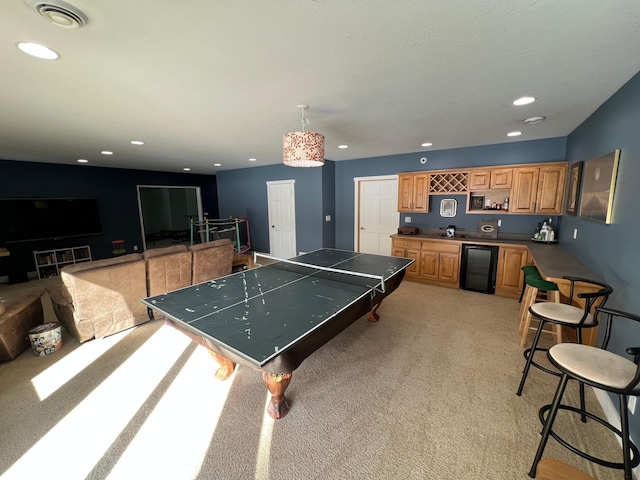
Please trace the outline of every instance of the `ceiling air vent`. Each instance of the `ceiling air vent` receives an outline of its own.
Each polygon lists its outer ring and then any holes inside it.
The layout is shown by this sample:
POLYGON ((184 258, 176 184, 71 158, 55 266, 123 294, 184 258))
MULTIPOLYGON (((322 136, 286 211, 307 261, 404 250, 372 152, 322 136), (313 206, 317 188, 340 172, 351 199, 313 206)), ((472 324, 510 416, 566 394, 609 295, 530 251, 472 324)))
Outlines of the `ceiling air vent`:
POLYGON ((88 21, 87 16, 81 11, 75 7, 61 0, 46 1, 38 0, 24 0, 28 5, 36 10, 40 15, 54 24, 63 28, 72 29, 76 29, 85 25, 88 21))

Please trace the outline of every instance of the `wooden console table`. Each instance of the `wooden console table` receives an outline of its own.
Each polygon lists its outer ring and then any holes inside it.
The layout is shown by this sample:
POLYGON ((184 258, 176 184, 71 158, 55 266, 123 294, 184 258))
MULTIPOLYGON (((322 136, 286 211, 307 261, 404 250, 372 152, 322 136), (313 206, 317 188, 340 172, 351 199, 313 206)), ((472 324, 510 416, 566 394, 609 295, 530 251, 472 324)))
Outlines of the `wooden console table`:
POLYGON ((233 257, 232 267, 234 270, 243 266, 247 267, 244 269, 249 269, 254 268, 254 259, 252 254, 246 253, 235 253, 233 257))

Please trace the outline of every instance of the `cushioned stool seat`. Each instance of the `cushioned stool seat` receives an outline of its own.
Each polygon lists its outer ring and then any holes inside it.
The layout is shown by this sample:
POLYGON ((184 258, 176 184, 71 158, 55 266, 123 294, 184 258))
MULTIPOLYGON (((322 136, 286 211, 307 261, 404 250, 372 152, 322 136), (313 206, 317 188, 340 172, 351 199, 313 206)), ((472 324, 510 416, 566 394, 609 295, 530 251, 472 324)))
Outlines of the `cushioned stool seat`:
MULTIPOLYGON (((549 302, 533 303, 528 309, 529 313, 539 321, 538 327, 531 347, 523 351, 526 361, 517 395, 521 395, 531 365, 552 375, 560 376, 558 372, 545 367, 533 361, 536 352, 545 352, 549 349, 538 347, 541 334, 544 330, 545 325, 549 324, 553 326, 573 328, 576 333, 577 343, 582 344, 582 329, 597 327, 597 321, 591 313, 598 300, 603 307, 613 290, 609 285, 598 281, 577 277, 562 277, 570 282, 570 292, 567 304, 553 303, 549 302), (590 290, 575 296, 584 302, 582 307, 574 305, 574 294, 577 282, 586 290, 590 290)), ((580 383, 580 396, 581 406, 584 411, 584 385, 580 383)))
MULTIPOLYGON (((627 323, 640 322, 640 316, 608 308, 597 307, 594 323, 598 324, 597 317, 601 315, 606 316, 605 332, 600 348, 585 345, 566 343, 552 346, 547 353, 548 360, 560 371, 560 380, 552 404, 541 407, 539 415, 544 425, 542 436, 529 476, 534 477, 550 435, 562 445, 578 455, 592 462, 611 468, 623 469, 626 480, 632 480, 632 468, 640 464, 640 453, 630 439, 627 408, 629 396, 640 396, 640 347, 628 347, 625 352, 632 356, 633 360, 606 350, 612 331, 612 319, 617 318, 616 323, 626 320, 627 323), (558 410, 564 410, 580 414, 584 421, 588 418, 601 424, 619 436, 622 444, 622 462, 613 462, 595 457, 580 450, 552 430, 553 424, 558 410), (577 380, 583 390, 585 384, 618 396, 621 430, 594 414, 586 411, 583 401, 580 408, 561 404, 563 395, 569 379, 577 380)), ((635 344, 640 346, 640 340, 635 344)))

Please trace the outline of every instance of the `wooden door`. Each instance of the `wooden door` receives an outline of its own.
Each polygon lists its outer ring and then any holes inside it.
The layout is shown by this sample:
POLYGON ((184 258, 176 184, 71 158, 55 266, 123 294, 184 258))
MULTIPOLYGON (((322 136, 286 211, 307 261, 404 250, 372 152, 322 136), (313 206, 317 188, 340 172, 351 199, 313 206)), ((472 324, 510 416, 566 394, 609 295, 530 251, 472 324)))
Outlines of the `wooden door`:
POLYGON ((478 171, 470 171, 469 176, 468 187, 469 191, 476 190, 490 189, 491 170, 480 170, 478 171))
POLYGON ((440 253, 439 266, 439 279, 442 281, 454 283, 458 283, 459 279, 460 261, 460 255, 451 253, 440 253))
POLYGON ((421 259, 420 250, 408 249, 404 253, 404 258, 410 258, 415 260, 415 262, 409 266, 406 270, 406 276, 416 277, 420 275, 420 267, 421 259))
POLYGON ((506 189, 512 187, 513 169, 511 168, 505 168, 503 169, 493 169, 491 172, 491 188, 502 188, 506 189))
POLYGON ((513 188, 511 194, 509 209, 511 213, 534 213, 536 200, 539 174, 539 168, 515 168, 513 176, 513 188))
POLYGON ((564 191, 566 172, 566 166, 552 166, 548 167, 541 167, 538 182, 536 209, 536 213, 547 214, 562 214, 564 191))
POLYGON ((407 174, 398 174, 398 212, 410 212, 413 206, 413 175, 407 174))
POLYGON ((523 284, 523 280, 522 267, 526 265, 528 252, 526 247, 511 246, 500 247, 499 253, 496 288, 496 292, 500 295, 509 296, 517 298, 521 292, 523 284))
POLYGON ((418 174, 414 175, 413 184, 413 206, 412 211, 417 212, 428 212, 428 206, 429 198, 428 194, 429 186, 429 174, 418 174))
POLYGON ((420 255, 420 276, 426 278, 437 280, 439 276, 439 253, 431 251, 422 251, 420 255))

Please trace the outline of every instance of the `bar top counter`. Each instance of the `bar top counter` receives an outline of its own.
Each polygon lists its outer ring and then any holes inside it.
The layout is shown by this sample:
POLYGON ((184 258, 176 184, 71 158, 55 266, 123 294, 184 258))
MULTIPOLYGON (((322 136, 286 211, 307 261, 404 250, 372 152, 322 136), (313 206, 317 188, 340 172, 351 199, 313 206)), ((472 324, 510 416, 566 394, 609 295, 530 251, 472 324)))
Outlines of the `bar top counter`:
POLYGON ((556 243, 534 242, 529 235, 509 234, 499 234, 497 239, 484 238, 477 236, 477 232, 467 232, 452 237, 443 236, 441 232, 436 231, 412 235, 393 234, 391 238, 416 239, 427 239, 457 242, 465 244, 477 244, 502 246, 509 245, 518 245, 527 247, 540 273, 546 280, 556 282, 561 281, 564 276, 578 277, 598 281, 603 281, 574 257, 567 252, 564 248, 556 243))

